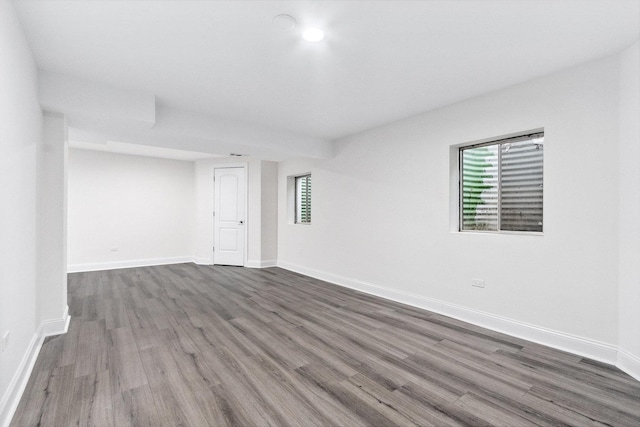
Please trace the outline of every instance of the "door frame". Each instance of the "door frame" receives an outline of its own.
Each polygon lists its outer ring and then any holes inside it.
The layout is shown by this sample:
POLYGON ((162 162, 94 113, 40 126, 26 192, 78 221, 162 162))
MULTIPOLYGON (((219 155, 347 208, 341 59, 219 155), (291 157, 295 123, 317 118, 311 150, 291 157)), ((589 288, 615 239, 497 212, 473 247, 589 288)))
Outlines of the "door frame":
MULTIPOLYGON (((213 212, 215 212, 216 200, 217 195, 215 189, 215 173, 216 169, 242 168, 244 173, 245 199, 244 201, 245 205, 245 224, 244 242, 243 267, 246 267, 248 260, 248 253, 249 207, 249 195, 248 191, 249 187, 248 182, 248 163, 244 162, 240 163, 226 163, 213 165, 211 179, 213 195, 213 212)), ((212 265, 216 265, 215 260, 214 241, 215 243, 215 218, 212 214, 211 219, 213 222, 213 231, 211 249, 212 247, 212 265)))

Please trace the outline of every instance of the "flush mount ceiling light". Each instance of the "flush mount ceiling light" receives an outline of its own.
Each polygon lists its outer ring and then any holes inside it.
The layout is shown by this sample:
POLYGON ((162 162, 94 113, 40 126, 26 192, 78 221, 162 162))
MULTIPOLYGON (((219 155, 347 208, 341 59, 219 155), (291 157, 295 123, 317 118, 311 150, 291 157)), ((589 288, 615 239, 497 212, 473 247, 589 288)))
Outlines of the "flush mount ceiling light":
POLYGON ((288 31, 293 30, 296 26, 296 20, 292 16, 285 14, 280 14, 273 17, 272 23, 275 28, 280 31, 288 31))
POLYGON ((305 29, 302 34, 303 39, 310 42, 318 42, 324 39, 325 35, 324 31, 318 28, 312 27, 305 29))

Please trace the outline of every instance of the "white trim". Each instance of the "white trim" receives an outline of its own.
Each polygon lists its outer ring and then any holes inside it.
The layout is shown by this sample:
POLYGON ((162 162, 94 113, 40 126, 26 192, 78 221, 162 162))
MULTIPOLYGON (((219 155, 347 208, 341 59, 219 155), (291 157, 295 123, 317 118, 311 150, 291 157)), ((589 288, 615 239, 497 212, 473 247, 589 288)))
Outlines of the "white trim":
POLYGON ((213 259, 211 258, 207 258, 193 257, 193 263, 200 265, 213 265, 213 259))
POLYGON ((618 357, 618 350, 616 346, 563 332, 546 328, 512 319, 431 298, 378 286, 352 279, 278 260, 279 267, 338 285, 437 313, 464 321, 499 332, 548 346, 609 364, 616 364, 618 357))
POLYGON ((194 262, 193 256, 184 256, 182 257, 159 258, 149 259, 141 259, 120 261, 93 263, 68 265, 67 269, 67 273, 84 272, 117 269, 139 267, 185 263, 194 262))
POLYGON ((18 367, 0 403, 0 426, 7 427, 9 425, 25 389, 34 366, 41 347, 43 343, 44 336, 36 332, 33 336, 23 358, 18 367))
POLYGON ((260 261, 256 260, 249 260, 251 261, 247 261, 246 267, 249 268, 266 268, 273 267, 277 266, 277 261, 275 260, 264 260, 260 261))
POLYGON ((618 350, 617 361, 616 366, 637 380, 640 381, 640 358, 630 353, 623 349, 619 348, 618 350))
POLYGON ((44 341, 45 337, 55 335, 63 334, 67 332, 70 320, 67 306, 63 315, 60 319, 45 320, 40 325, 34 334, 20 363, 0 402, 0 426, 4 427, 8 427, 17 408, 26 387, 31 374, 44 341))
POLYGON ((58 319, 54 319, 43 321, 40 326, 40 333, 45 337, 58 335, 67 333, 71 317, 69 315, 69 308, 67 305, 65 311, 62 317, 58 319))

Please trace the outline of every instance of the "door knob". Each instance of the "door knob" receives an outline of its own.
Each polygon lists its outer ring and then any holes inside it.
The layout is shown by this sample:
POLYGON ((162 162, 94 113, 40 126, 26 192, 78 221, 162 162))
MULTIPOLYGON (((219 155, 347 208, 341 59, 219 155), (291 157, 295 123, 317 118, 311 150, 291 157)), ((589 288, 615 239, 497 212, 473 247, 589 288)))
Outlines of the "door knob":
POLYGON ((241 220, 239 221, 239 225, 241 225, 245 223, 243 222, 245 221, 241 220))

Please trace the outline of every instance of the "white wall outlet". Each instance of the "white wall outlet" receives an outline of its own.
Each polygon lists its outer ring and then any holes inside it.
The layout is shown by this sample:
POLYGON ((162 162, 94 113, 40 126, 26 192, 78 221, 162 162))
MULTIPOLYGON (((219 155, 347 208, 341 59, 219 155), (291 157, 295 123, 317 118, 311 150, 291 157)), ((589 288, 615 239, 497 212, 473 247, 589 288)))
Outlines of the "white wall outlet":
POLYGON ((482 279, 471 279, 471 283, 473 287, 484 288, 485 288, 485 281, 482 279))
POLYGON ((0 340, 1 353, 2 352, 4 352, 7 348, 9 343, 10 331, 6 331, 2 336, 0 340))
POLYGON ((115 252, 119 251, 119 248, 117 247, 111 247, 111 252, 115 252))

